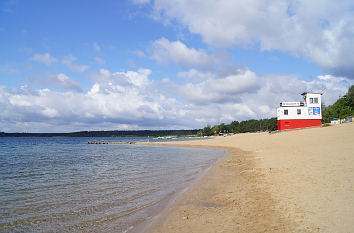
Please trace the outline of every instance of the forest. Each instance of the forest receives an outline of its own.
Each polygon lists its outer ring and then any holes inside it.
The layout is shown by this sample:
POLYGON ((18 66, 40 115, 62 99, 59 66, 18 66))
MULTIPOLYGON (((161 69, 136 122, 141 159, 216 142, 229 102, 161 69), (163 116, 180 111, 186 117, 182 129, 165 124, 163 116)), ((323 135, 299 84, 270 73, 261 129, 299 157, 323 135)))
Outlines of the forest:
POLYGON ((247 132, 268 131, 273 131, 277 130, 277 118, 269 118, 271 119, 267 119, 255 120, 254 119, 238 122, 240 121, 233 121, 229 124, 222 123, 218 125, 215 125, 212 127, 208 125, 198 132, 198 135, 203 136, 208 136, 215 135, 221 133, 225 134, 230 133, 243 133, 247 132))

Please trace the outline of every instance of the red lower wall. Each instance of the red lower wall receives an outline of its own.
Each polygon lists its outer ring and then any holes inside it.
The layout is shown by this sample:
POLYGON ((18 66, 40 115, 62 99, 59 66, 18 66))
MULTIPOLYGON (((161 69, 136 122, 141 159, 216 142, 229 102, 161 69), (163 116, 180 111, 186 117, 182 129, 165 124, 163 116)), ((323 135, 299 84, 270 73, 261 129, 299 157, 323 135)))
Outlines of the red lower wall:
POLYGON ((301 128, 311 127, 316 126, 320 126, 321 124, 321 119, 295 119, 297 120, 291 119, 293 120, 278 120, 278 130, 294 129, 301 128))

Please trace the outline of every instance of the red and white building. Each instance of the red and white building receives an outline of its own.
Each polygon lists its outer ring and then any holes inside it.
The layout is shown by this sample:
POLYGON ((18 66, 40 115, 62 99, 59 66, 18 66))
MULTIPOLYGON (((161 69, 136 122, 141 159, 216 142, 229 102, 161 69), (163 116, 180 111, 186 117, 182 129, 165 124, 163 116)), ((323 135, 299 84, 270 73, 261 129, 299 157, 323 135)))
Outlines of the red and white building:
POLYGON ((294 129, 299 128, 311 127, 316 126, 320 126, 322 117, 321 110, 321 97, 322 93, 314 93, 306 92, 302 94, 304 102, 281 102, 280 106, 277 110, 278 130, 294 129))

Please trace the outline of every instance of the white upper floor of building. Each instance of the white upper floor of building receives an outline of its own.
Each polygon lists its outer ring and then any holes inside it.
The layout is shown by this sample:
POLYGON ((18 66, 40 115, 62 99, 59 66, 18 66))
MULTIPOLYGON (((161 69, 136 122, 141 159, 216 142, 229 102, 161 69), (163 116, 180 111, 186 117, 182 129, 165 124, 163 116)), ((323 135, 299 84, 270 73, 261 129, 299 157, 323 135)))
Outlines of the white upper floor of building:
POLYGON ((322 119, 321 110, 321 98, 322 94, 320 93, 316 93, 306 92, 302 94, 304 101, 302 102, 284 102, 280 103, 280 107, 277 110, 277 116, 278 120, 295 119, 322 119))

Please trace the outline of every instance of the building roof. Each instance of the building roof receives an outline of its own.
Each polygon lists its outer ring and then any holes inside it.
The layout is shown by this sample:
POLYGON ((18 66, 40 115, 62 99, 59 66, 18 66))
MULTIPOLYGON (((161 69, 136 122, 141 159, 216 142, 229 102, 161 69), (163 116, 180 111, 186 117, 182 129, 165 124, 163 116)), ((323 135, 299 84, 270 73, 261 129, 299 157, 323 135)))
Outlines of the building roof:
POLYGON ((315 92, 305 92, 300 95, 313 94, 318 94, 323 95, 323 93, 315 92))

